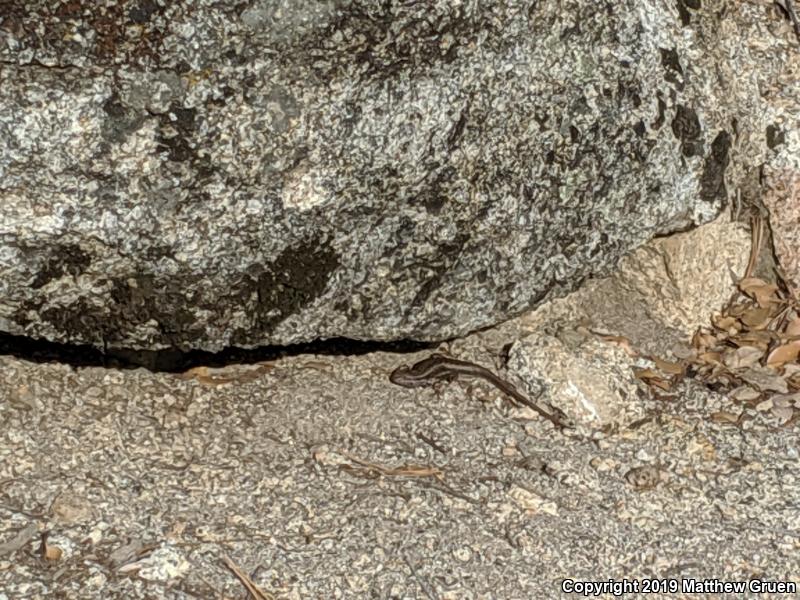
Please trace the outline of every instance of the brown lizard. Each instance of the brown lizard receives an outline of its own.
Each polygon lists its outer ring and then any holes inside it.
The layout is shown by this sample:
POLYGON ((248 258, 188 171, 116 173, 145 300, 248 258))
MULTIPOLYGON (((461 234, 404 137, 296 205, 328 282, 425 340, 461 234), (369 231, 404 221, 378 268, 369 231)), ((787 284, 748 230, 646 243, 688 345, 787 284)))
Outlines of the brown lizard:
POLYGON ((390 381, 397 385, 410 388, 430 385, 437 381, 452 381, 461 376, 479 377, 487 381, 512 398, 515 404, 522 404, 529 407, 561 429, 571 427, 568 417, 561 411, 554 408, 552 413, 546 410, 518 391, 514 385, 500 377, 488 369, 474 363, 453 359, 438 353, 435 353, 411 366, 404 365, 395 369, 389 376, 390 381))

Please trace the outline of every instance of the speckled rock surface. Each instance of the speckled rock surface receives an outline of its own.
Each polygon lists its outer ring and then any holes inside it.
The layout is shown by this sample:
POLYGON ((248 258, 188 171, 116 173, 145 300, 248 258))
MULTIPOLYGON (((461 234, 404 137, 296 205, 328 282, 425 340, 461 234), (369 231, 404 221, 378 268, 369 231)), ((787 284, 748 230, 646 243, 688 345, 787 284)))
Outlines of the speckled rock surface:
MULTIPOLYGON (((616 324, 625 335, 648 329, 655 334, 699 318, 694 312, 704 306, 690 280, 719 300, 727 296, 714 272, 739 267, 747 244, 736 224, 718 222, 642 247, 638 257, 657 256, 662 247, 707 249, 714 260, 700 261, 692 274, 675 271, 671 283, 687 297, 670 316, 656 288, 635 298, 641 310, 629 310, 626 324, 612 308, 598 306, 626 281, 659 282, 655 261, 633 260, 608 277, 532 313, 447 344, 452 355, 484 364, 531 394, 538 379, 552 401, 571 378, 591 402, 602 396, 601 425, 561 433, 527 407, 513 409, 496 389, 478 381, 458 381, 431 389, 397 387, 386 380, 393 368, 426 356, 376 353, 355 357, 301 355, 270 362, 213 369, 201 366, 179 375, 34 363, 0 355, 0 600, 61 598, 78 600, 244 598, 244 587, 227 566, 235 565, 271 598, 503 599, 556 598, 565 579, 587 581, 656 578, 682 586, 684 581, 800 581, 800 450, 797 417, 786 420, 760 400, 747 402, 706 389, 690 379, 655 394, 632 375, 636 360, 610 339, 566 334, 569 314, 581 324, 593 297, 598 325, 616 324), (537 342, 542 339, 563 342, 556 352, 537 342), (646 268, 638 279, 631 268, 646 268)), ((800 414, 800 397, 783 395, 784 409, 800 414)), ((660 336, 647 348, 668 350, 673 336, 660 336)), ((664 297, 675 297, 673 288, 663 286, 664 297)), ((667 597, 706 597, 689 593, 667 597)))
POLYGON ((0 331, 112 348, 205 348, 278 344, 336 336, 366 339, 441 339, 495 323, 614 264, 624 253, 654 235, 710 219, 767 154, 766 126, 787 131, 781 153, 797 147, 783 106, 762 95, 753 71, 773 80, 785 69, 782 47, 794 43, 788 28, 767 3, 621 1, 602 5, 590 0, 457 2, 299 1, 56 2, 12 0, 3 4, 0 36, 0 331), (741 39, 760 44, 757 63, 741 39))
POLYGON ((557 337, 542 333, 530 335, 517 342, 509 353, 509 369, 519 372, 531 373, 539 387, 547 391, 547 402, 565 413, 576 426, 598 429, 614 424, 628 425, 645 417, 643 407, 636 397, 637 385, 631 366, 632 361, 622 348, 594 339, 584 339, 578 349, 569 346, 557 337))
POLYGON ((685 347, 697 327, 708 325, 710 316, 724 305, 735 290, 734 281, 744 275, 751 246, 751 233, 741 223, 731 222, 727 215, 721 215, 717 220, 691 231, 653 240, 622 259, 617 269, 607 277, 591 279, 573 293, 544 304, 539 308, 524 315, 518 320, 528 332, 543 331, 562 338, 566 331, 581 326, 596 333, 622 336, 630 341, 632 347, 643 354, 669 356, 685 347))

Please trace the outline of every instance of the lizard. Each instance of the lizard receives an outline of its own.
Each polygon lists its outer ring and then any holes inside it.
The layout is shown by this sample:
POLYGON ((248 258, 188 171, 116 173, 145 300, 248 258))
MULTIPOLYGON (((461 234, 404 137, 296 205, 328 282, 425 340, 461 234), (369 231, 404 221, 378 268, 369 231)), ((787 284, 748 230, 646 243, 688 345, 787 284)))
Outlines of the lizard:
POLYGON ((500 377, 490 370, 475 363, 454 359, 439 353, 435 353, 411 366, 404 365, 397 368, 390 374, 389 379, 394 384, 409 388, 428 386, 437 381, 452 381, 461 376, 477 377, 486 380, 504 393, 512 398, 515 404, 528 406, 562 430, 570 426, 568 417, 561 411, 554 408, 552 412, 546 410, 519 392, 513 384, 500 377))

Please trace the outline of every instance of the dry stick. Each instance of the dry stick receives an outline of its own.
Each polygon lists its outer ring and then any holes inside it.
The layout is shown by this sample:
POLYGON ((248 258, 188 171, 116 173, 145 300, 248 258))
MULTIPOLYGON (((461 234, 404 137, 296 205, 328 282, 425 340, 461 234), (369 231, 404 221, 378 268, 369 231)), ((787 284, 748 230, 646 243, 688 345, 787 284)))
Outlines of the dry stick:
POLYGON ((741 207, 741 190, 737 189, 735 201, 732 206, 733 206, 731 221, 735 223, 738 219, 741 207))
POLYGON ((416 437, 421 440, 427 444, 435 450, 445 455, 447 454, 447 450, 432 439, 421 432, 417 432, 416 437))
MULTIPOLYGON (((762 216, 757 214, 752 217, 751 224, 751 250, 747 268, 743 278, 750 277, 756 265, 763 243, 765 226, 767 226, 762 216)), ((790 303, 799 299, 796 291, 778 263, 777 268, 778 276, 788 292, 790 303)))
POLYGON ((737 277, 733 270, 729 266, 729 272, 734 286, 734 290, 728 301, 725 305, 725 310, 730 309, 741 294, 741 290, 738 284, 745 278, 751 277, 756 265, 761 248, 763 233, 763 218, 759 215, 755 215, 751 217, 751 247, 747 267, 742 277, 737 277))
POLYGON ((263 591, 251 580, 249 576, 245 573, 227 556, 222 556, 223 560, 228 569, 233 572, 246 588, 254 600, 274 600, 274 596, 263 591))
POLYGON ((767 326, 767 330, 776 331, 782 330, 786 322, 788 315, 792 308, 790 304, 782 308, 777 315, 770 320, 767 326))
POLYGON ((419 576, 416 571, 408 556, 403 552, 402 556, 405 562, 409 568, 414 578, 430 600, 435 600, 435 598, 431 591, 423 580, 419 576))
POLYGON ((751 277, 753 272, 755 269, 760 252, 763 240, 763 235, 764 223, 763 218, 759 215, 754 215, 751 220, 751 245, 750 254, 746 270, 742 279, 751 277))
POLYGON ((361 459, 345 451, 338 451, 339 454, 370 471, 386 476, 428 477, 432 477, 441 481, 444 476, 441 470, 436 467, 432 467, 423 465, 407 464, 400 467, 392 468, 387 467, 361 459))
POLYGON ((793 5, 793 0, 784 0, 784 6, 791 20, 796 34, 800 41, 800 20, 798 18, 793 5))

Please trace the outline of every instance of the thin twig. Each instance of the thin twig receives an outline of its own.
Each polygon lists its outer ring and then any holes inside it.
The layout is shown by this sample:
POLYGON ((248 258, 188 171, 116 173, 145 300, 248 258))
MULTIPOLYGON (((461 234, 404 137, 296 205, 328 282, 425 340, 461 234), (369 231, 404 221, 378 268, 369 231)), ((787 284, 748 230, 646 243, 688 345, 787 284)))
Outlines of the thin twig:
POLYGON ((757 265, 758 258, 762 247, 764 228, 764 222, 762 216, 755 214, 751 220, 751 245, 750 254, 746 270, 744 274, 743 278, 747 278, 751 277, 757 265))
POLYGON ((794 0, 783 0, 785 9, 789 16, 794 28, 794 29, 799 41, 800 39, 800 21, 798 18, 793 4, 794 0))
POLYGON ((440 481, 444 480, 444 473, 436 467, 413 464, 407 464, 394 468, 387 467, 361 459, 345 451, 338 451, 338 453, 368 471, 379 476, 381 475, 391 477, 432 477, 440 481))
POLYGON ((411 571, 412 575, 426 595, 431 600, 435 600, 434 596, 424 581, 420 578, 408 557, 404 552, 402 555, 405 562, 411 571))
POLYGON ((222 557, 225 564, 228 569, 231 570, 246 588, 254 600, 275 600, 274 596, 262 590, 253 582, 249 576, 245 573, 226 555, 222 557))
POLYGON ((432 439, 421 432, 417 432, 416 437, 430 446, 435 450, 445 455, 447 454, 447 450, 432 439))
POLYGON ((436 485, 430 482, 427 482, 426 487, 465 501, 473 505, 480 505, 480 502, 444 484, 436 485))
POLYGON ((736 197, 732 205, 732 216, 731 221, 734 222, 738 221, 740 211, 741 207, 741 190, 737 188, 736 197))

